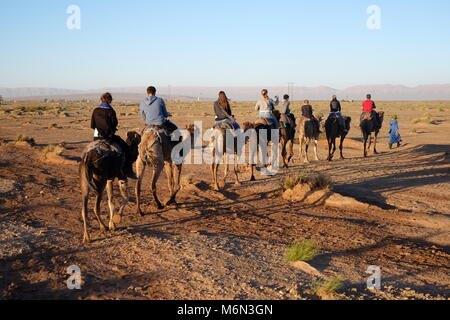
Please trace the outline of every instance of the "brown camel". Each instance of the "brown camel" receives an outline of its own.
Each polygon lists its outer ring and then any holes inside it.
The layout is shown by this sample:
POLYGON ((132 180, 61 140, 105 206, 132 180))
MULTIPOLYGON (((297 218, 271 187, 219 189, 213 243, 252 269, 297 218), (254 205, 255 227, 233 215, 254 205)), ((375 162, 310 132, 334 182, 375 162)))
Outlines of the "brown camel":
MULTIPOLYGON (((298 125, 299 138, 300 144, 300 161, 303 155, 303 146, 305 146, 305 156, 304 163, 310 163, 308 156, 308 151, 310 143, 314 143, 314 148, 315 160, 319 162, 318 151, 318 141, 320 134, 319 128, 313 123, 313 120, 307 119, 302 117, 300 120, 300 125, 298 125)), ((320 117, 318 120, 319 124, 322 121, 320 117)))
POLYGON ((226 181, 228 174, 229 170, 228 157, 234 156, 234 164, 233 168, 235 179, 235 185, 240 187, 241 183, 239 180, 238 173, 238 159, 240 154, 243 150, 238 150, 238 143, 237 138, 233 138, 234 140, 234 151, 230 152, 227 152, 227 136, 231 137, 231 131, 227 135, 227 130, 232 130, 231 126, 229 129, 221 128, 216 127, 212 136, 210 144, 212 148, 212 158, 213 160, 211 166, 212 181, 212 186, 215 191, 219 191, 221 187, 225 187, 226 181), (224 166, 224 175, 219 185, 218 180, 218 170, 220 163, 223 160, 224 166), (223 158, 218 154, 220 149, 223 156, 223 158))
MULTIPOLYGON (((83 243, 87 244, 90 240, 87 228, 88 203, 89 197, 89 187, 91 186, 95 193, 96 197, 96 203, 94 208, 94 212, 102 232, 105 232, 107 228, 101 219, 100 214, 100 207, 104 190, 106 188, 110 213, 109 230, 115 230, 116 226, 120 223, 123 211, 129 200, 127 193, 127 179, 121 169, 124 164, 124 158, 123 154, 119 154, 116 149, 106 142, 101 140, 92 143, 87 147, 83 153, 79 168, 80 183, 82 195, 82 215, 84 231, 83 243), (113 201, 113 183, 117 178, 119 181, 120 192, 122 200, 118 211, 116 215, 113 201)), ((141 136, 135 132, 128 132, 127 137, 127 142, 131 150, 132 162, 136 162, 138 146, 141 136)))
POLYGON ((153 171, 151 187, 151 191, 155 205, 157 209, 163 209, 164 207, 157 197, 157 182, 164 167, 168 180, 168 184, 170 196, 165 206, 173 205, 177 205, 176 196, 180 189, 180 183, 182 164, 174 164, 171 154, 176 142, 172 142, 169 136, 154 129, 146 128, 142 136, 142 140, 139 146, 139 152, 136 164, 136 169, 138 180, 135 189, 137 209, 137 214, 143 216, 141 209, 141 203, 140 198, 142 182, 146 166, 149 166, 153 171))

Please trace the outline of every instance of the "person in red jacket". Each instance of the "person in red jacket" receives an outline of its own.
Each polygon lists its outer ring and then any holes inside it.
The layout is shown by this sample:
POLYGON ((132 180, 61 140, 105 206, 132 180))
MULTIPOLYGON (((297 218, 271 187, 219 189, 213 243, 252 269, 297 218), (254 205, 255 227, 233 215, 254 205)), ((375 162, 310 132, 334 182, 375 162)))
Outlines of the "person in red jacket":
POLYGON ((362 110, 363 114, 366 113, 370 113, 375 120, 378 127, 380 126, 380 121, 378 113, 376 111, 376 106, 374 102, 371 98, 371 94, 367 94, 366 98, 368 98, 362 104, 362 110))

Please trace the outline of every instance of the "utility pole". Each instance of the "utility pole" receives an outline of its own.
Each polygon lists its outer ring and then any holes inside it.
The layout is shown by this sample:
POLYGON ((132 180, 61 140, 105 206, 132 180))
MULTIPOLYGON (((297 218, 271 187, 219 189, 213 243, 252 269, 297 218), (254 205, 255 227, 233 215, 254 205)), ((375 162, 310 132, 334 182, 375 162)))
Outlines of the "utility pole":
POLYGON ((290 96, 290 100, 293 101, 294 101, 294 95, 295 87, 295 83, 291 82, 288 82, 288 95, 290 96))

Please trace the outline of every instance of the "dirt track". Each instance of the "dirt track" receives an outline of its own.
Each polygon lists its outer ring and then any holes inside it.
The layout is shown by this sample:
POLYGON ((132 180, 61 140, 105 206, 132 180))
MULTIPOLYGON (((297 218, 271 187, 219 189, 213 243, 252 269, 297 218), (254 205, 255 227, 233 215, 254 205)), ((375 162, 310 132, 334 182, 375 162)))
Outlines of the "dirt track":
MULTIPOLYGON (((86 247, 81 245, 80 199, 76 165, 44 163, 39 158, 39 147, 32 148, 7 144, 0 147, 0 176, 2 180, 0 204, 0 249, 0 297, 5 298, 41 298, 100 299, 121 298, 160 299, 316 299, 309 287, 313 278, 289 266, 284 259, 285 248, 294 240, 314 239, 323 251, 311 264, 328 276, 339 275, 346 281, 336 297, 342 299, 450 299, 450 147, 444 143, 447 138, 435 138, 432 145, 423 143, 426 137, 405 136, 409 144, 388 153, 384 136, 381 141, 381 154, 363 160, 358 142, 349 140, 345 154, 350 159, 293 166, 276 177, 257 176, 258 181, 250 184, 248 173, 242 173, 243 186, 235 187, 230 183, 223 192, 213 192, 209 186, 210 178, 206 166, 185 166, 184 173, 194 175, 194 185, 186 187, 179 195, 180 207, 155 211, 149 204, 148 179, 144 185, 144 205, 147 215, 143 218, 134 217, 134 204, 130 203, 120 229, 115 233, 99 234, 95 221, 91 220, 93 244, 86 247), (336 191, 376 206, 371 212, 332 209, 288 203, 282 199, 279 183, 281 175, 299 171, 324 173, 334 178, 336 191), (70 291, 65 287, 66 268, 71 265, 80 265, 84 278, 82 291, 70 291), (372 292, 365 288, 366 270, 372 264, 382 268, 382 291, 372 292)), ((76 160, 91 133, 88 129, 71 124, 73 117, 65 120, 66 130, 52 129, 38 131, 51 119, 27 129, 40 143, 57 143, 65 139, 68 147, 64 155, 67 160, 76 160)), ((2 138, 11 139, 15 136, 14 121, 4 119, 2 123, 2 138)), ((449 130, 448 124, 426 127, 430 137, 449 130)), ((134 128, 138 118, 130 117, 122 130, 134 128)), ((160 182, 160 194, 165 195, 166 185, 164 177, 160 182)), ((351 139, 359 136, 353 128, 351 139)), ((321 159, 325 155, 321 146, 321 159)))

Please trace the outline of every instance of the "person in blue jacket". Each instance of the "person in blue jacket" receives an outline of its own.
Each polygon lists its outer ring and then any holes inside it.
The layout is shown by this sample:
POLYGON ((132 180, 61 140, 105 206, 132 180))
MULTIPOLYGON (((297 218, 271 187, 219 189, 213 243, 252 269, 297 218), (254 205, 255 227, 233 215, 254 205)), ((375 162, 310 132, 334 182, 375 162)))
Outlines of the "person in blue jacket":
POLYGON ((167 110, 166 105, 163 99, 156 96, 156 87, 150 86, 147 90, 147 98, 141 102, 140 106, 140 110, 142 118, 148 126, 153 127, 164 129, 170 134, 177 130, 178 128, 173 122, 168 119, 172 116, 167 110))

